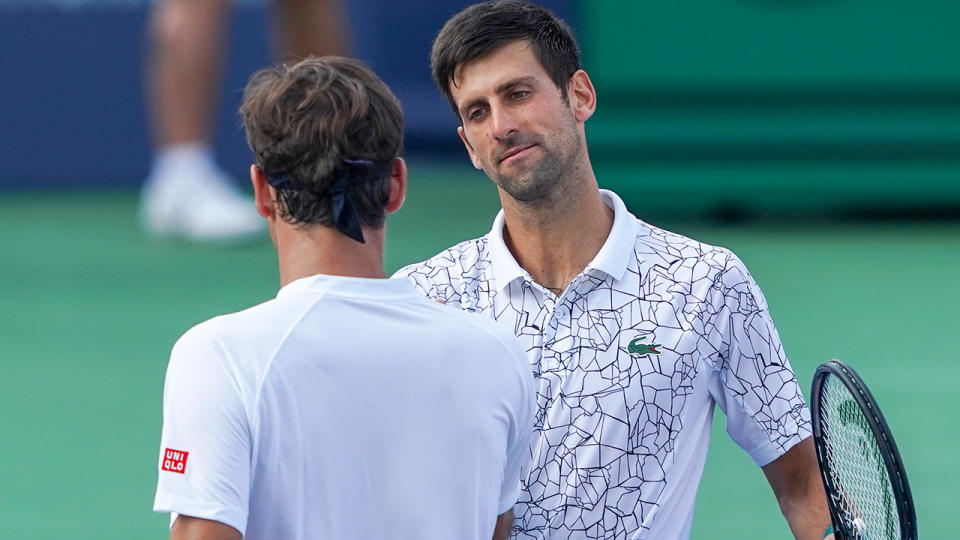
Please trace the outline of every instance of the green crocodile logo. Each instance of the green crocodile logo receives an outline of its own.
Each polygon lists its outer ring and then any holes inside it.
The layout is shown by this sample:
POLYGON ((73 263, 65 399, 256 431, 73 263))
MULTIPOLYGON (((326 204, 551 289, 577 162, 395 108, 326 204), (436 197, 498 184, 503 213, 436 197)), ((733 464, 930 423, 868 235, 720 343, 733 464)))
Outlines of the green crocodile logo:
POLYGON ((630 342, 627 349, 630 354, 648 355, 649 354, 660 354, 660 351, 656 349, 662 345, 660 344, 650 344, 650 345, 639 343, 647 338, 643 336, 634 339, 630 342))

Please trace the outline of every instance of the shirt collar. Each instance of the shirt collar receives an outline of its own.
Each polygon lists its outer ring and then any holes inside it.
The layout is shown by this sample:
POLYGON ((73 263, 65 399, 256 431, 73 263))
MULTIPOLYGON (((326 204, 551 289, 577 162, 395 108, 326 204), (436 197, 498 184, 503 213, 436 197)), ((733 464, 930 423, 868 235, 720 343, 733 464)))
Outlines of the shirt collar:
POLYGON ((277 294, 277 299, 307 291, 332 294, 338 296, 384 299, 418 298, 422 296, 408 279, 365 278, 317 274, 292 281, 280 289, 277 294))
POLYGON ((634 253, 639 224, 637 218, 630 213, 621 199, 614 192, 607 190, 600 190, 601 198, 607 206, 614 210, 614 222, 609 235, 595 258, 588 264, 587 269, 595 269, 605 273, 616 280, 621 279, 627 271, 628 265, 634 253))
POLYGON ((504 288, 515 279, 522 277, 529 277, 528 273, 519 265, 505 244, 503 233, 505 220, 502 208, 494 219, 492 228, 488 236, 488 243, 490 251, 491 269, 491 275, 496 286, 500 289, 504 288))
MULTIPOLYGON (((600 189, 601 200, 614 211, 614 222, 609 235, 597 255, 587 266, 584 273, 592 269, 605 273, 615 279, 621 279, 626 272, 630 258, 633 253, 638 229, 638 220, 629 212, 621 199, 612 191, 600 189)), ((498 288, 502 290, 511 282, 520 277, 529 278, 529 274, 519 265, 507 247, 503 238, 504 220, 503 209, 498 212, 488 237, 491 265, 491 275, 498 288)))

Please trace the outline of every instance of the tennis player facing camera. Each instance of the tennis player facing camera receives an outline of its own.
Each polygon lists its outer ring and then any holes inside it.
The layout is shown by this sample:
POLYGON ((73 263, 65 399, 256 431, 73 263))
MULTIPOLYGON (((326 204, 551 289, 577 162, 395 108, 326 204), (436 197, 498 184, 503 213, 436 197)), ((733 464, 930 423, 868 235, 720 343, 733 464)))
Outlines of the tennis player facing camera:
POLYGON ((428 296, 468 311, 483 313, 515 332, 526 348, 534 373, 538 407, 531 449, 532 460, 515 513, 514 539, 617 539, 677 540, 689 537, 696 494, 706 457, 715 405, 725 412, 728 432, 762 469, 796 538, 817 540, 830 535, 828 512, 811 439, 810 415, 795 376, 787 360, 762 293, 741 261, 730 252, 658 228, 635 218, 616 194, 599 188, 588 153, 584 126, 597 107, 597 92, 580 63, 579 49, 569 28, 547 10, 527 2, 503 1, 473 5, 451 18, 437 35, 431 57, 433 76, 460 120, 459 135, 474 166, 486 173, 498 188, 502 209, 486 236, 459 244, 422 263, 400 270, 428 296))
POLYGON ((425 299, 408 280, 386 280, 383 265, 385 214, 400 209, 406 186, 406 168, 401 158, 402 114, 395 96, 368 68, 353 60, 326 56, 255 73, 246 89, 241 110, 247 137, 257 162, 250 167, 257 209, 266 220, 279 257, 281 287, 276 298, 241 312, 217 317, 190 329, 174 346, 166 376, 159 476, 154 511, 171 513, 171 539, 301 540, 359 538, 433 540, 506 538, 527 458, 534 402, 529 364, 515 336, 492 321, 425 299))

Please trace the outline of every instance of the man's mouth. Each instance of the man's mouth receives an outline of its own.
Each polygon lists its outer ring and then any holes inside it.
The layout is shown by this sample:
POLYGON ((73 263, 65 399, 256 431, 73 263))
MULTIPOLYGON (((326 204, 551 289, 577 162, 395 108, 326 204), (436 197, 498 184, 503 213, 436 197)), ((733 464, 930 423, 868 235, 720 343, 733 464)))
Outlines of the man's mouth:
POLYGON ((530 144, 528 145, 521 145, 512 147, 502 154, 499 160, 501 163, 508 160, 513 157, 524 152, 529 149, 536 145, 530 144))

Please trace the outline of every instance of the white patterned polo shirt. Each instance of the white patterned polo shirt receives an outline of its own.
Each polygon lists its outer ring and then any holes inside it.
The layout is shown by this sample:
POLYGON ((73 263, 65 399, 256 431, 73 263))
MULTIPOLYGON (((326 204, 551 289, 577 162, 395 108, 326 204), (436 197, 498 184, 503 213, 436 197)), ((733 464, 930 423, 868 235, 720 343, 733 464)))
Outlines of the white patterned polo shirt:
POLYGON ((396 274, 408 277, 429 297, 471 312, 483 313, 511 329, 525 345, 536 383, 537 412, 531 446, 531 462, 515 512, 514 539, 683 539, 689 536, 695 499, 708 448, 714 403, 725 412, 728 434, 760 465, 765 465, 811 434, 809 416, 799 385, 785 355, 761 291, 740 260, 727 249, 707 245, 644 223, 633 216, 614 193, 601 189, 602 199, 616 212, 611 233, 595 258, 559 297, 533 281, 512 256, 503 240, 504 219, 502 210, 487 235, 458 244, 424 262, 405 267, 396 274))

